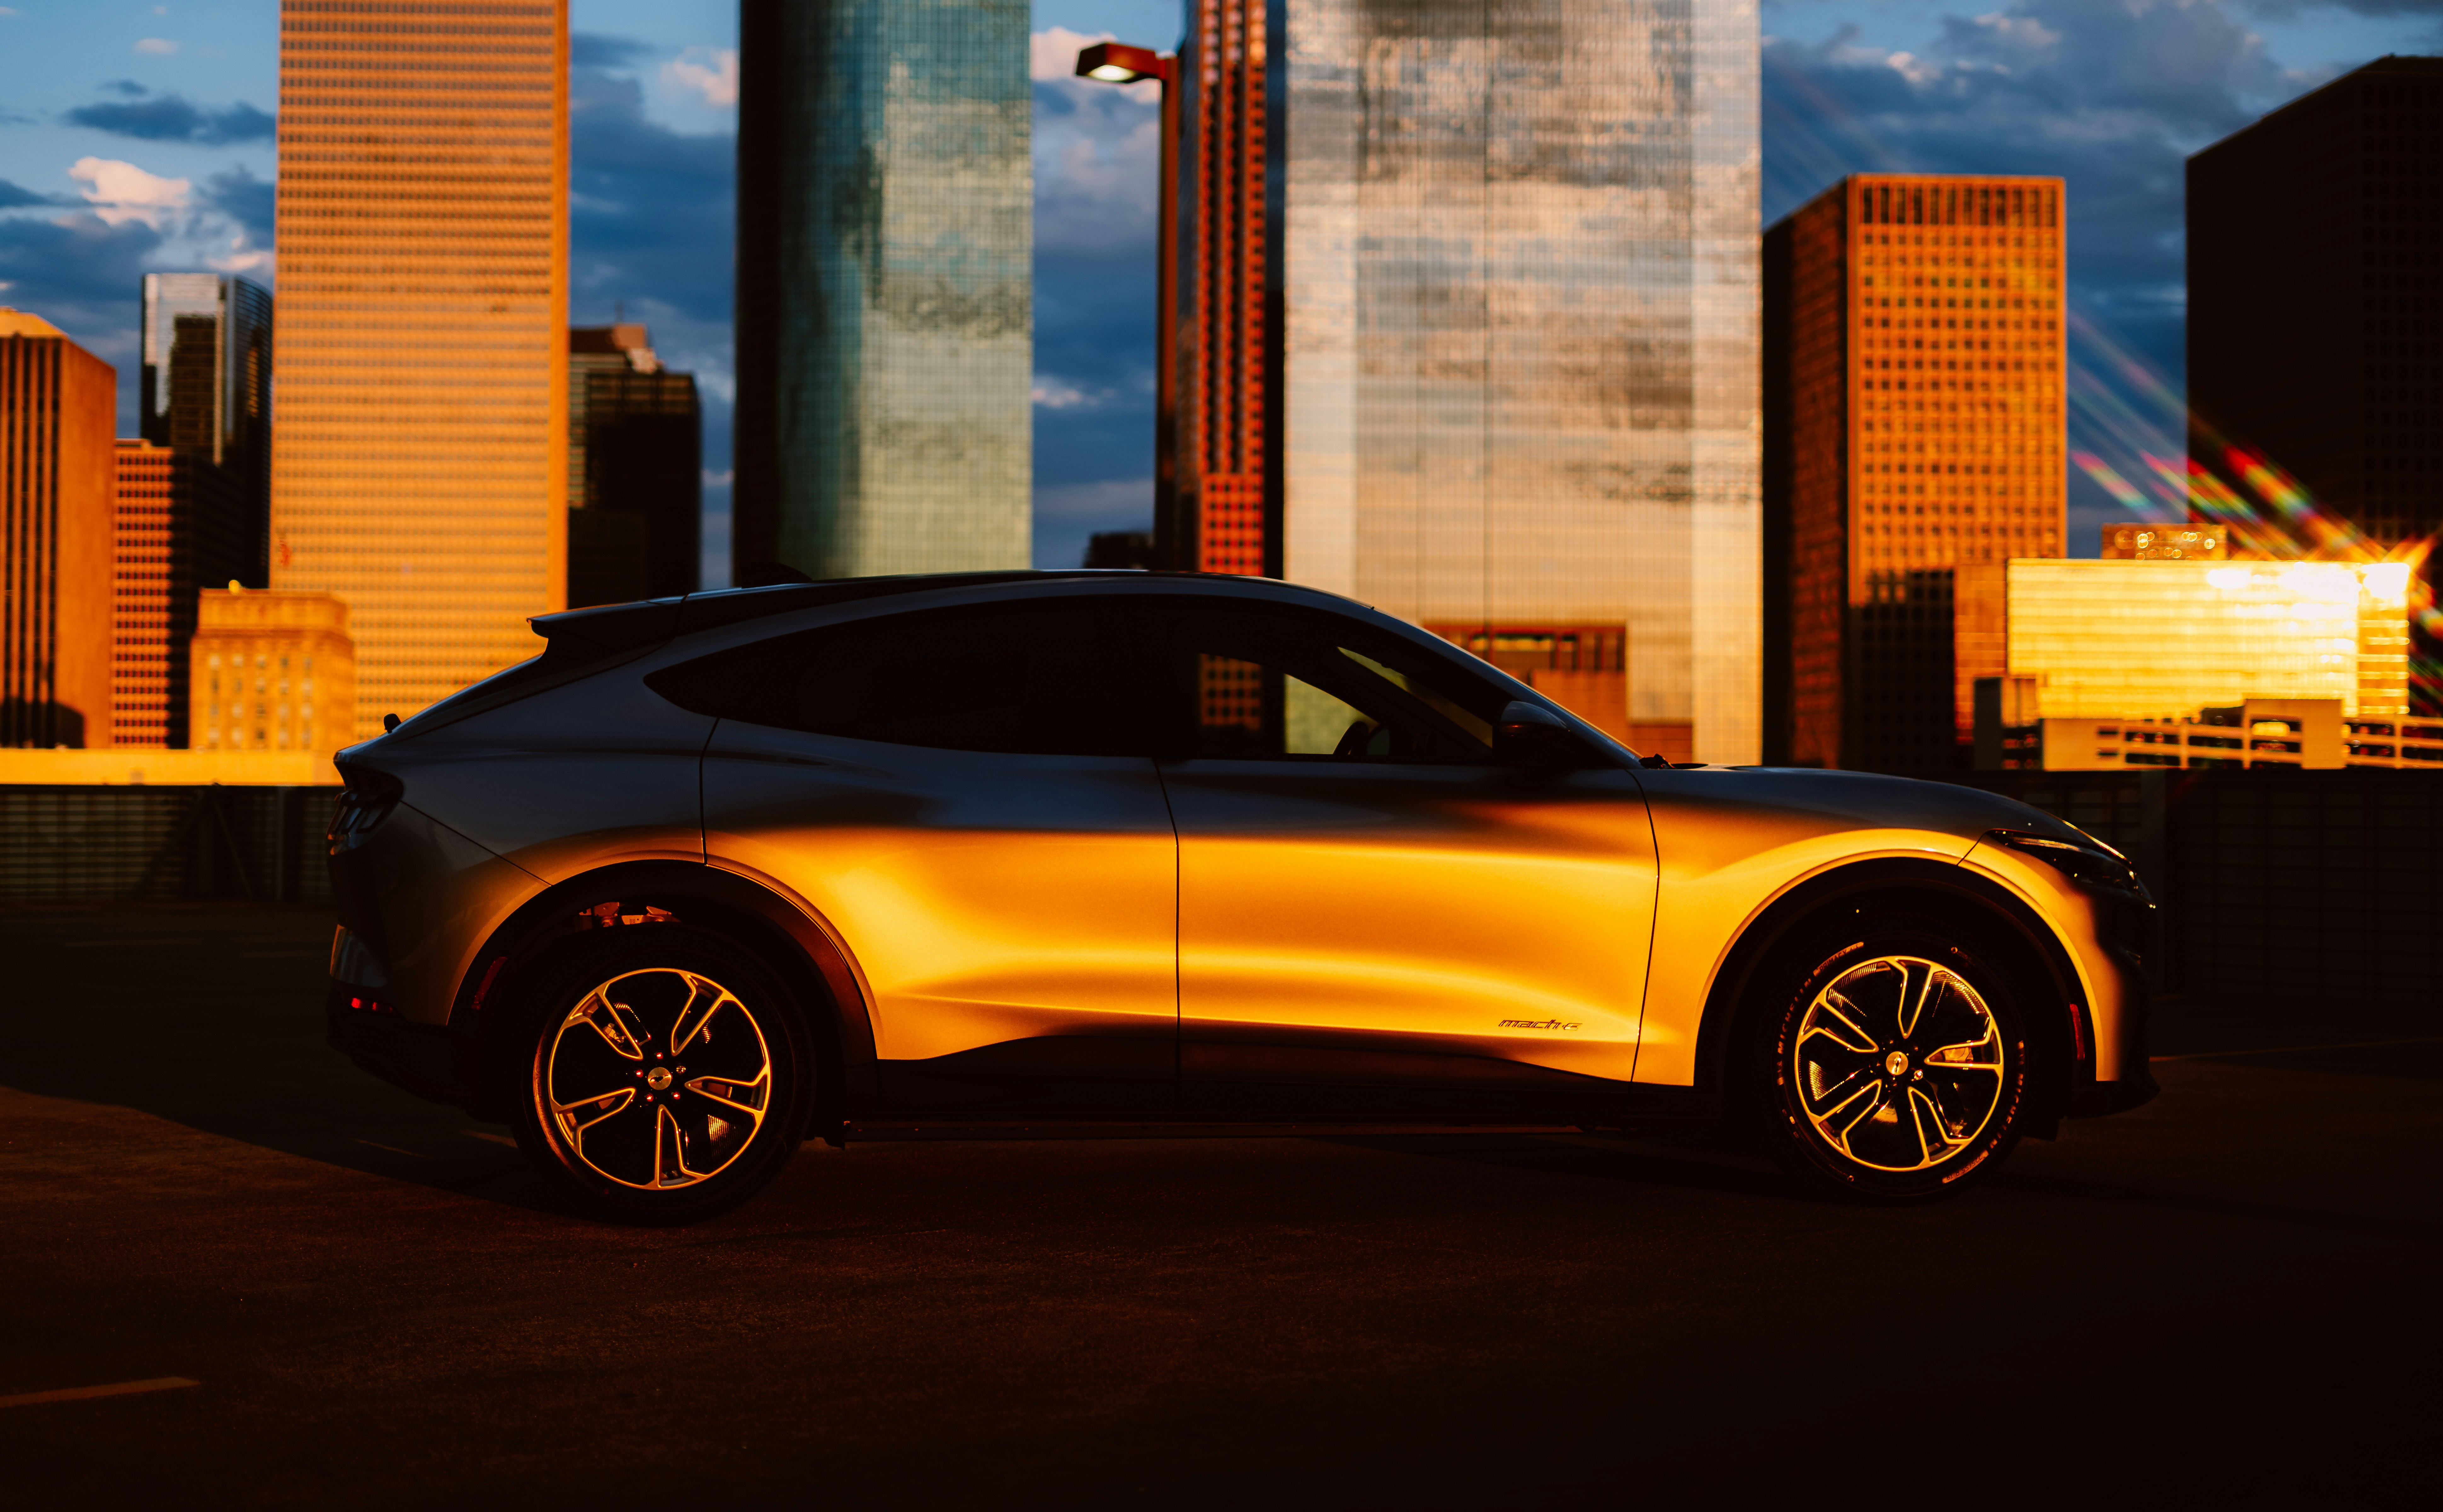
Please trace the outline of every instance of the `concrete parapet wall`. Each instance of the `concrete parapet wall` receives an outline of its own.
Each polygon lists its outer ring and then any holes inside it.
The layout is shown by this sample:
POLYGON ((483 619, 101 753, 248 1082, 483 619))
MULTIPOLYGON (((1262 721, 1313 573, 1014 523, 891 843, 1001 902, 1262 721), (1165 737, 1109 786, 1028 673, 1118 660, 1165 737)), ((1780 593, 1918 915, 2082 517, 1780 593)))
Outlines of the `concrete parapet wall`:
POLYGON ((326 902, 331 898, 323 837, 339 789, 335 786, 174 786, 173 785, 0 784, 0 902, 92 902, 218 896, 288 902, 326 902))

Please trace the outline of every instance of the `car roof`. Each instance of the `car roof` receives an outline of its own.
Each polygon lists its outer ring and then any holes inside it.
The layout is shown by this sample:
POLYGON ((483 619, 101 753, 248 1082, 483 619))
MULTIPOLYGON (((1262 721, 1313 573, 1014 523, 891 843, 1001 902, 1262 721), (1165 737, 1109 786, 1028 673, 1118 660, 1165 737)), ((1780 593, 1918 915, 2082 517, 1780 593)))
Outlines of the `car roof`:
POLYGON ((1324 599, 1332 596, 1275 580, 1225 574, 1084 568, 1076 569, 892 575, 706 591, 684 596, 585 608, 534 617, 528 622, 559 660, 574 655, 587 658, 670 640, 682 636, 833 604, 943 590, 1067 581, 1107 583, 1125 579, 1150 587, 1228 584, 1267 597, 1324 599))

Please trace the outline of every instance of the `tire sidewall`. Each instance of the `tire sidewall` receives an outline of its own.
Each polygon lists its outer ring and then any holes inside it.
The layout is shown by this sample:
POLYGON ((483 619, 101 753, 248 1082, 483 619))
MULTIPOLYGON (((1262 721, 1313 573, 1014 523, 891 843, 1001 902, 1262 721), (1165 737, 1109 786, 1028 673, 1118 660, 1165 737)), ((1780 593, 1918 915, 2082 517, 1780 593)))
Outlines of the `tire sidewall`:
POLYGON ((2007 957, 1980 930, 1869 925, 1834 934, 1815 932, 1784 953, 1773 979, 1781 986, 1764 999, 1770 1014, 1750 1070, 1761 1083, 1763 1125, 1778 1157, 1819 1189, 1860 1200, 1889 1202, 1925 1201, 1944 1196, 2000 1163, 2016 1144, 2025 1121, 2030 1091, 2029 1022, 2021 1000, 1994 962, 2007 957), (1930 960, 1958 974, 1975 989, 1995 1021, 2006 1053, 2004 1084, 1994 1111, 1974 1141, 1953 1155, 1921 1171, 1893 1171, 1864 1165, 1833 1147, 1812 1127, 1794 1081, 1794 1054, 1799 1028, 1817 994, 1840 975, 1864 962, 1891 954, 1930 960))
POLYGON ((648 1225, 690 1223, 735 1208, 767 1185, 790 1160, 800 1143, 816 1088, 817 1063, 803 1012, 771 971, 753 954, 722 938, 673 921, 589 931, 559 946, 531 971, 530 1005, 507 1042, 516 1089, 515 1126, 518 1142, 540 1165, 579 1195, 589 1212, 616 1221, 648 1225), (761 1026, 772 1065, 772 1093, 766 1115, 746 1149, 714 1176, 684 1188, 656 1191, 628 1187, 593 1171, 561 1135, 547 1111, 550 1053, 568 1011, 599 986, 624 973, 652 968, 680 968, 710 978, 737 997, 761 1026))

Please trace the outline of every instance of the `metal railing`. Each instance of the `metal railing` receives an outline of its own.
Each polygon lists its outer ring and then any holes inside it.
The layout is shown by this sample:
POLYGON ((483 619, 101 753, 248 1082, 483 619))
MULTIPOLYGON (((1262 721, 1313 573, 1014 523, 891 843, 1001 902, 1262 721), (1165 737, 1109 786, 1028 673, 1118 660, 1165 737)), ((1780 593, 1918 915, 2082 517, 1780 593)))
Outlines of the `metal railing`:
POLYGON ((0 785, 0 901, 64 902, 221 897, 284 902, 326 902, 331 898, 323 836, 339 788, 335 786, 0 785))

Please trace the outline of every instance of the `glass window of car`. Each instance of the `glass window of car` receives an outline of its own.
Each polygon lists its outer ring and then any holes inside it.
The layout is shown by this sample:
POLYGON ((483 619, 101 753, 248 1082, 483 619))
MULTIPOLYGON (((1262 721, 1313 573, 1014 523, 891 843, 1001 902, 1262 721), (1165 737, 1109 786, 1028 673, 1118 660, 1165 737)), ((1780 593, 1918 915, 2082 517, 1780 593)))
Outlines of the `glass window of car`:
POLYGON ((663 670, 647 680, 657 692, 692 710, 766 727, 935 748, 1031 754, 1151 755, 1161 742, 1166 716, 1155 691, 1164 679, 1157 635, 1149 634, 1142 600, 1083 598, 1019 600, 884 615, 778 636, 663 670))
POLYGON ((1424 650, 1357 621, 1295 606, 1187 600, 1176 620, 1181 655, 1172 673, 1184 683, 1188 716, 1184 753, 1211 758, 1479 765, 1491 760, 1492 719, 1497 712, 1500 692, 1424 650))

